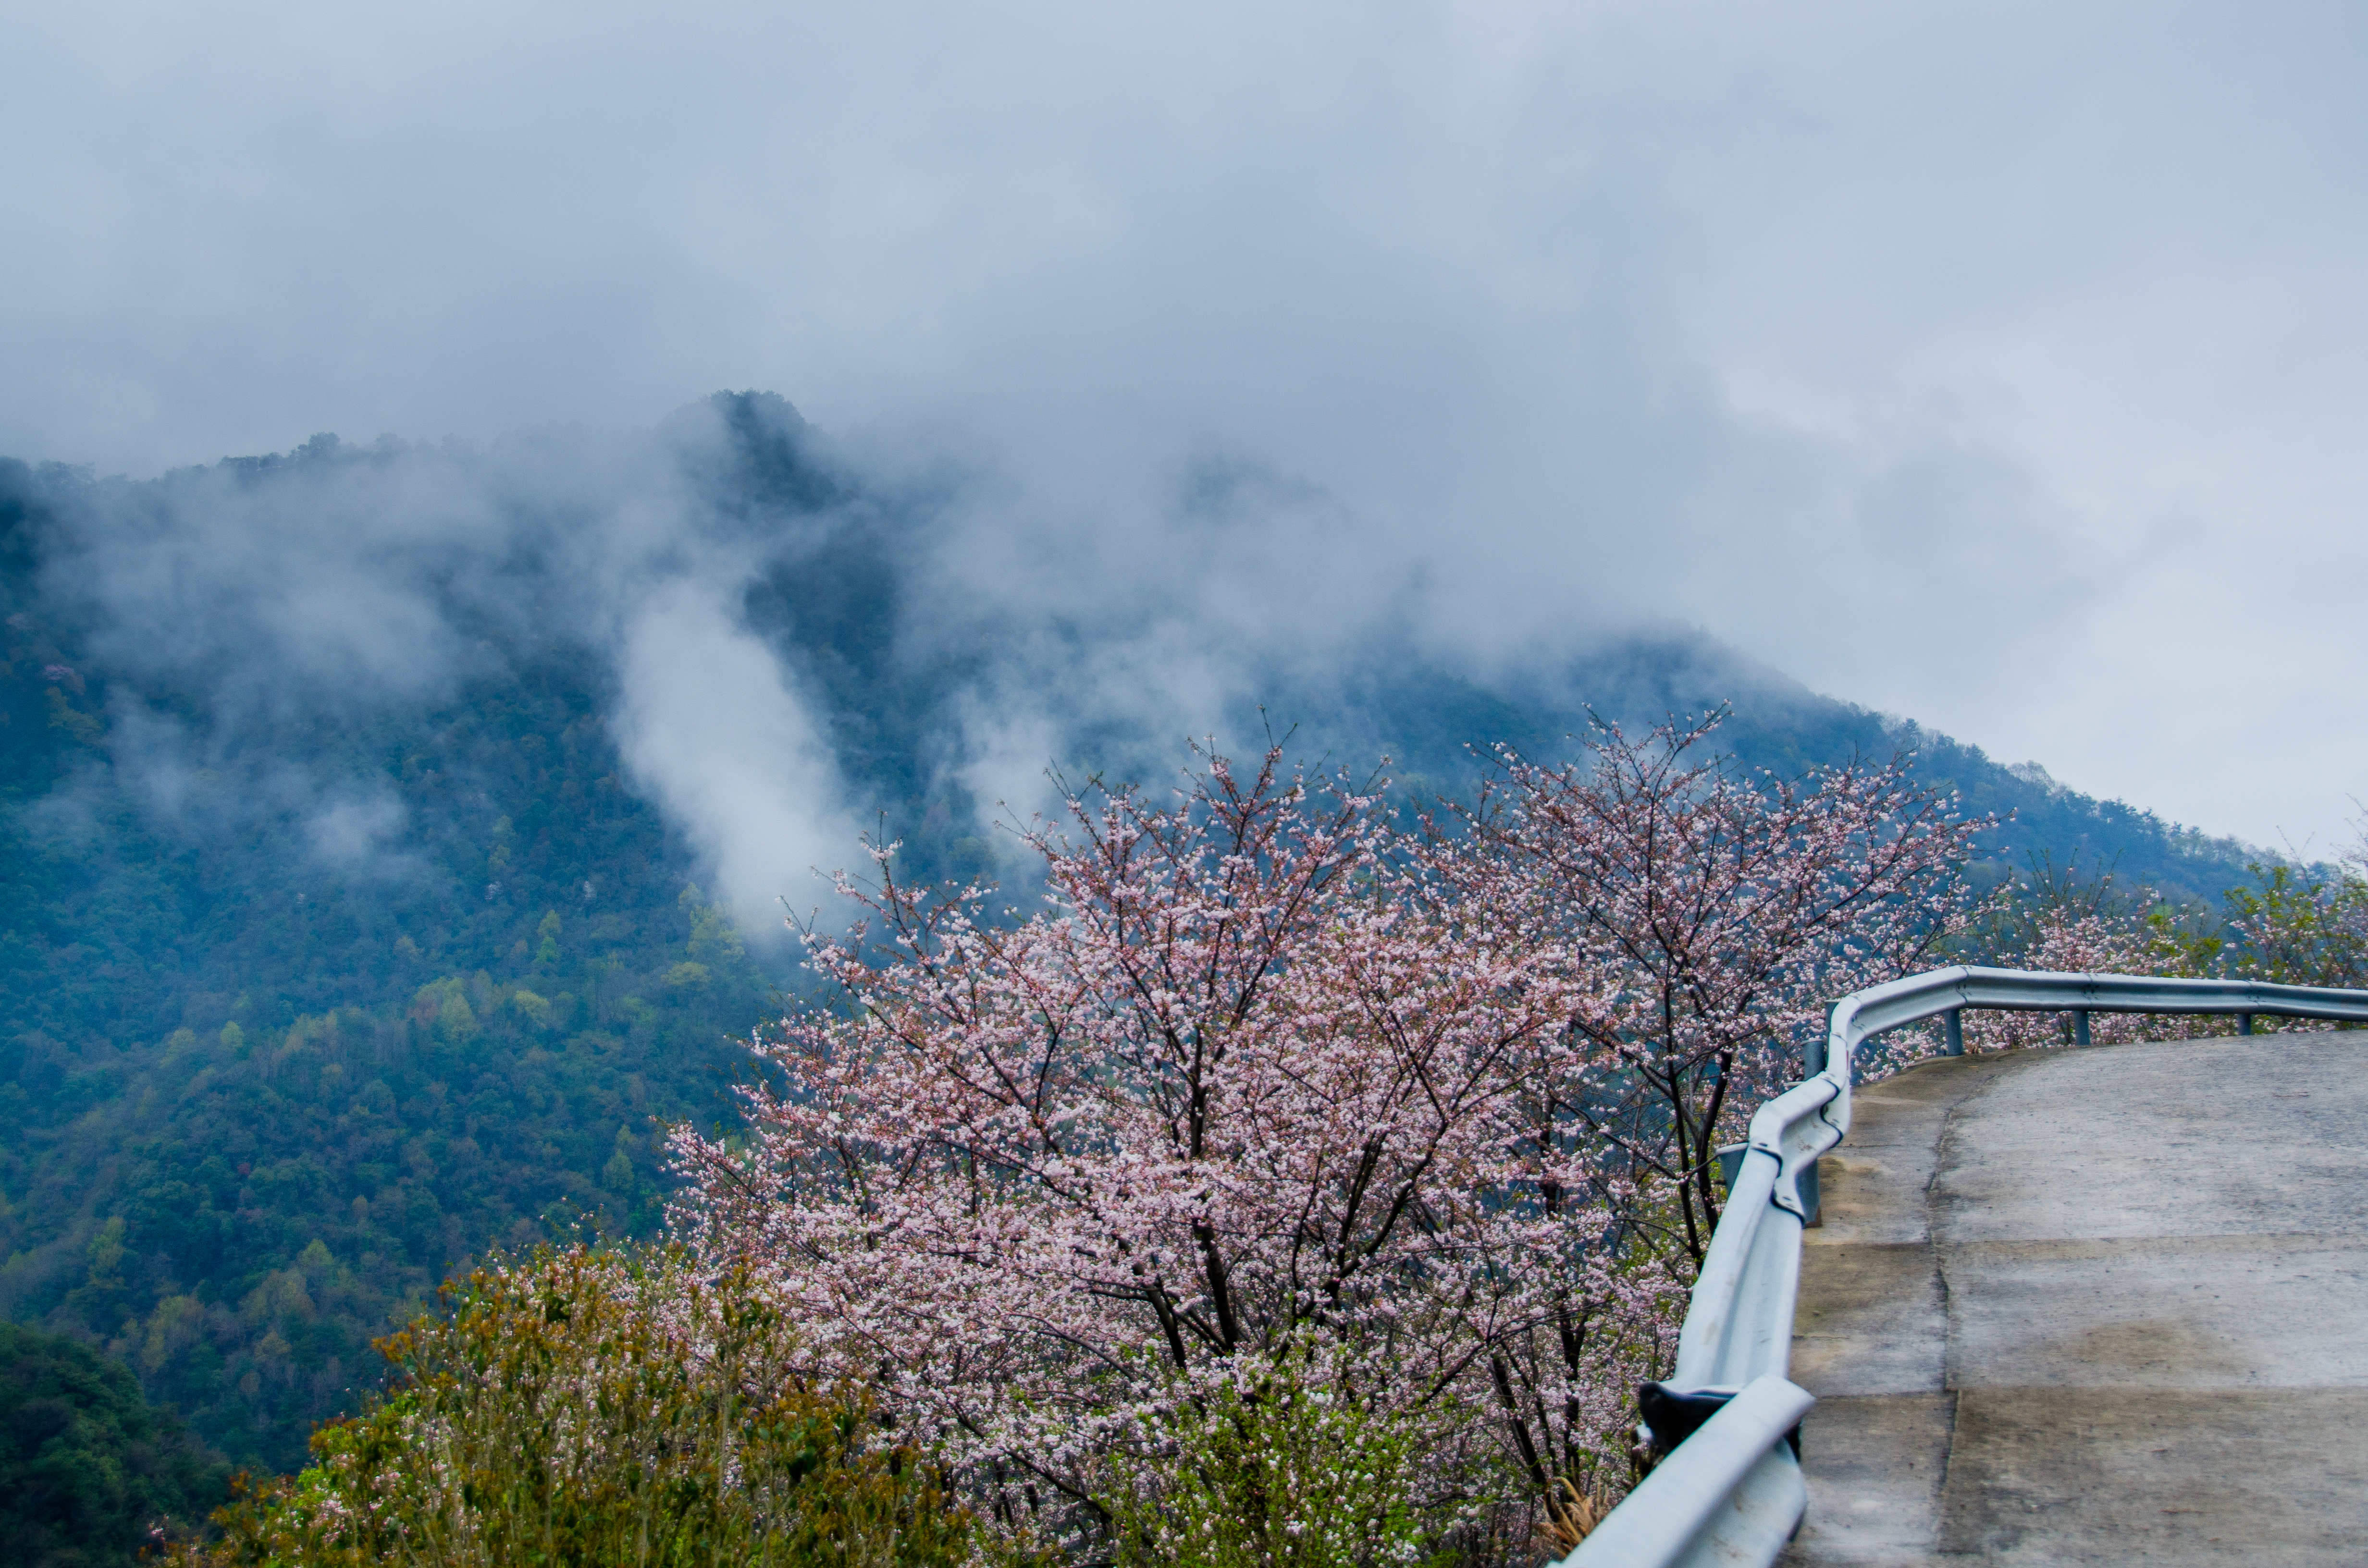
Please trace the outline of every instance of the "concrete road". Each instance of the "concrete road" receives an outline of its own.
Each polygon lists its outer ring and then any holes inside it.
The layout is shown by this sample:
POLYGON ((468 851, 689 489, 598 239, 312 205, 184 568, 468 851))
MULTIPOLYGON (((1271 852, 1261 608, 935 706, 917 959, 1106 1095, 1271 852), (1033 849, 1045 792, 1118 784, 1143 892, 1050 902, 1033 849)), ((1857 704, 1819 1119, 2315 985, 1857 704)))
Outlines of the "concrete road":
POLYGON ((1820 1398, 1802 1434, 1810 1510, 1788 1563, 2368 1563, 2368 1031, 2297 1033, 2016 1053, 1930 1063, 1859 1092, 1850 1139, 1820 1166, 1826 1224, 1807 1232, 1792 1377, 1820 1398))

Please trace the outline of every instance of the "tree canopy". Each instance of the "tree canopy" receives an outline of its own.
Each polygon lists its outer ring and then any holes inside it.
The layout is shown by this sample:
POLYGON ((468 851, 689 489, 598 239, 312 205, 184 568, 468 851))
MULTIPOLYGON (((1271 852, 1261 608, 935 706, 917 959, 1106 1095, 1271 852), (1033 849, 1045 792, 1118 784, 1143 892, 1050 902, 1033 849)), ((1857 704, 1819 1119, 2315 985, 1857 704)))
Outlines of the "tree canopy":
POLYGON ((71 1338, 0 1323, 0 1560, 27 1568, 112 1568, 135 1562, 142 1550, 159 1544, 157 1532, 195 1527, 228 1497, 229 1465, 191 1438, 174 1414, 147 1403, 129 1369, 71 1338))

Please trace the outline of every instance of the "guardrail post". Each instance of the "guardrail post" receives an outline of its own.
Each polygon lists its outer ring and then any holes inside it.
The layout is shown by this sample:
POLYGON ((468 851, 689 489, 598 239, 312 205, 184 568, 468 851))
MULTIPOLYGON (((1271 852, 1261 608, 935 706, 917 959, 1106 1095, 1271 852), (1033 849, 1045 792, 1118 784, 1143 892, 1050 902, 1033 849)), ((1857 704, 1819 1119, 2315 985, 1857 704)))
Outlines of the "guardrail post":
POLYGON ((2076 1046, 2085 1049, 2091 1045, 2091 1040, 2089 1009, 2073 1009, 2072 1014, 2076 1046))
POLYGON ((1952 1056, 1963 1056, 1965 1052, 1962 1018, 1962 1009, 1952 1009, 1943 1014, 1945 1029, 1945 1054, 1952 1056))
POLYGON ((2253 1015, 2249 1012, 2237 1014, 2237 1034, 2249 1037, 2253 1032, 2253 1015))
POLYGON ((1827 1003, 1823 1026, 1814 1039, 1804 1043, 1802 1080, 1814 1077, 1824 1072, 1827 1064, 1827 1056, 1833 1015, 1839 1003, 1827 1003))
MULTIPOLYGON (((1820 1187, 1817 1162, 1811 1161, 1797 1172, 1796 1186, 1804 1215, 1804 1228, 1816 1228, 1822 1224, 1820 1187)), ((1743 1162, 1749 1152, 1749 1144, 1740 1143, 1717 1148, 1715 1156, 1725 1191, 1731 1193, 1738 1177, 1743 1162)))
MULTIPOLYGON (((1817 1162, 1809 1162, 1797 1173, 1796 1187, 1805 1217, 1804 1229, 1821 1226, 1821 1198, 1817 1162)), ((1749 1144, 1739 1143, 1718 1148, 1714 1153, 1725 1190, 1731 1193, 1738 1177, 1742 1164, 1749 1151, 1749 1144)))

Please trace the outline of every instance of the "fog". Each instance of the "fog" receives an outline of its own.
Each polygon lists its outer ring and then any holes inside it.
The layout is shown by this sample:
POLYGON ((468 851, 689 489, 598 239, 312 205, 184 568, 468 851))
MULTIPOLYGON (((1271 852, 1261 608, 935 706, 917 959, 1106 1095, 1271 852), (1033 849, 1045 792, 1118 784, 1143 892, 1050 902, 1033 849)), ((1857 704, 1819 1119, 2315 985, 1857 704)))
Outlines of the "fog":
MULTIPOLYGON (((43 811, 52 831, 86 835, 120 783, 153 824, 213 837, 286 830, 343 883, 430 875, 388 770, 488 689, 556 678, 594 707, 632 790, 658 805, 691 852, 701 882, 758 934, 824 892, 813 877, 861 862, 860 836, 929 797, 973 816, 936 829, 962 835, 1060 810, 1059 768, 1084 756, 1154 782, 1181 762, 1188 736, 1252 746, 1258 703, 1338 687, 1356 659, 1379 657, 1404 674, 1440 653, 1411 631, 1425 596, 1403 561, 1342 550, 1354 525, 1323 492, 1235 461, 1194 460, 1165 473, 1156 506, 1121 537, 1029 511, 1008 477, 957 447, 909 438, 867 450, 814 430, 780 397, 744 392, 700 399, 648 429, 549 428, 487 443, 349 445, 322 435, 284 455, 222 461, 138 481, 51 468, 29 479, 41 560, 30 607, 94 662, 70 677, 107 682, 110 763, 90 760, 43 811), (848 775, 839 753, 850 747, 896 780, 848 775)), ((464 812, 484 830, 502 810, 461 748, 441 751, 464 812)))
POLYGON ((622 699, 616 720, 627 765, 688 832, 693 846, 720 879, 715 891, 744 915, 754 915, 797 886, 796 871, 848 866, 859 829, 825 741, 798 694, 789 688, 770 649, 734 626, 733 606, 718 596, 678 583, 651 597, 636 614, 624 642, 622 699))
MULTIPOLYGON (((722 386, 780 392, 927 528, 942 639, 997 648, 951 756, 992 798, 1030 790, 1053 724, 1083 710, 1200 728, 1260 660, 1319 664, 1390 637, 1470 667, 1518 673, 1623 627, 1695 625, 1837 697, 1910 716, 2089 790, 2258 841, 2328 846, 2368 773, 2359 682, 2368 311, 2360 294, 2362 17, 2352 7, 2294 6, 1207 6, 1163 13, 1078 6, 496 5, 84 6, 16 17, 0 71, 0 452, 136 475, 340 435, 424 441, 368 491, 211 511, 224 529, 103 562, 129 657, 201 665, 238 635, 276 660, 218 669, 223 706, 260 716, 456 679, 474 643, 423 615, 406 572, 459 552, 483 616, 530 580, 615 655, 625 753, 708 853, 833 842, 862 811, 829 772, 798 681, 721 608, 756 548, 689 503, 644 433, 670 411, 722 386), (734 675, 728 694, 666 684, 684 655, 734 675)), ((388 835, 364 781, 301 780, 322 798, 321 854, 356 856, 388 835)))

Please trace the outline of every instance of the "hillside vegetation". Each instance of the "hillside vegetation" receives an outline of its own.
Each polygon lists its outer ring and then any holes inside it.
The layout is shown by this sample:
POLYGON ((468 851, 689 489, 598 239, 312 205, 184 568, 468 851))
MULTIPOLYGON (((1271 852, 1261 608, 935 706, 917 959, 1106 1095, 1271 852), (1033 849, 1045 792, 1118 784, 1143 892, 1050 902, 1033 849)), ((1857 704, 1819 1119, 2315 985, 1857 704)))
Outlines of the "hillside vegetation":
POLYGON ((131 1561, 157 1543, 153 1532, 178 1535, 198 1527, 229 1496, 228 1467, 192 1439, 170 1413, 150 1407, 127 1368, 72 1338, 0 1323, 0 1560, 23 1568, 90 1568, 131 1561))

